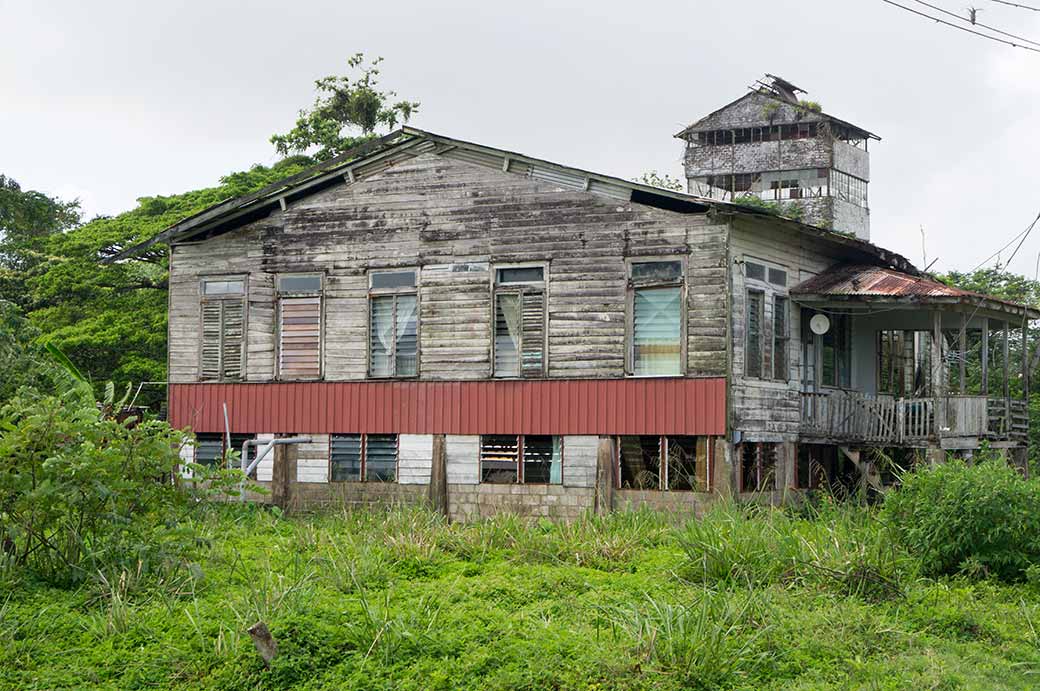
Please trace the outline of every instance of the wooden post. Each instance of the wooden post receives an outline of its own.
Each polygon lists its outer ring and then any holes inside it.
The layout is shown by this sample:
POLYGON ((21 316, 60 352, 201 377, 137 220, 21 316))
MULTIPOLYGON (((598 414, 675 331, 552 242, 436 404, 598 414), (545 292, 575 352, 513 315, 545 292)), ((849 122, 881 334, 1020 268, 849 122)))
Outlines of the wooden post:
POLYGON ((596 514, 605 514, 614 510, 614 497, 616 485, 615 454, 614 440, 610 437, 600 437, 597 449, 597 462, 595 508, 596 514))
POLYGON ((277 643, 270 632, 268 627, 265 623, 261 621, 250 627, 247 631, 253 641, 255 647, 263 660, 265 667, 270 668, 270 664, 277 654, 278 650, 277 643))
POLYGON ((1010 378, 1009 345, 1009 337, 1010 325, 1008 321, 1003 321, 1002 345, 1003 349, 1003 394, 1010 407, 1010 378))
POLYGON ((1022 372, 1022 384, 1023 400, 1029 402, 1030 378, 1030 361, 1028 343, 1028 317, 1024 316, 1021 332, 1022 372))
POLYGON ((933 316, 932 357, 932 394, 934 398, 934 428, 936 437, 941 439, 943 428, 947 426, 945 398, 946 394, 946 386, 942 356, 942 348, 943 338, 941 326, 941 312, 934 310, 933 316))
POLYGON ((988 397, 989 393, 989 341, 988 318, 981 319, 981 349, 980 353, 981 365, 981 381, 980 386, 981 388, 980 395, 988 397))
POLYGON ((446 446, 445 435, 439 434, 433 436, 431 475, 429 489, 429 499, 431 507, 434 511, 441 513, 445 516, 449 515, 446 463, 446 446))
POLYGON ((280 444, 275 446, 273 451, 272 486, 272 503, 284 511, 290 509, 297 477, 297 469, 298 449, 296 444, 280 444))
POLYGON ((959 355, 958 359, 959 363, 959 393, 963 395, 966 393, 966 368, 967 346, 967 315, 962 313, 959 334, 959 355))

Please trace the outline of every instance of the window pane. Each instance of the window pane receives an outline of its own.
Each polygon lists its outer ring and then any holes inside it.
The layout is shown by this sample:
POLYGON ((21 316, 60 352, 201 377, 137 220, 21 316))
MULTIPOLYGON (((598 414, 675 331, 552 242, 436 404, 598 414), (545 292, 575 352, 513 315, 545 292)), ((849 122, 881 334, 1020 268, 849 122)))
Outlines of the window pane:
POLYGON ((681 364, 680 360, 681 290, 677 287, 664 288, 646 288, 636 290, 634 296, 633 372, 637 375, 681 375, 681 364))
POLYGON ((750 377, 761 377, 763 364, 762 341, 763 293, 748 290, 747 299, 746 326, 747 336, 745 357, 746 363, 746 374, 750 377))
POLYGON ((515 293, 500 293, 496 295, 495 312, 495 376, 519 376, 519 369, 520 361, 519 356, 521 325, 521 302, 520 295, 515 293))
POLYGON ((701 491, 706 491, 708 487, 707 472, 707 439, 689 436, 667 437, 668 488, 672 490, 701 491))
POLYGON ((660 489, 660 436, 621 436, 619 452, 621 486, 625 488, 640 489, 660 489))
POLYGON ((291 379, 319 378, 321 371, 321 297, 283 297, 279 299, 279 373, 282 378, 291 379))
POLYGON ((216 433, 201 433, 196 435, 195 454, 195 462, 201 465, 216 467, 220 465, 223 461, 223 435, 216 433))
POLYGON ((390 296, 370 298, 370 360, 369 367, 371 376, 389 376, 393 375, 391 357, 393 342, 393 313, 394 297, 390 296))
POLYGON ((397 313, 396 318, 396 342, 395 363, 397 376, 414 376, 417 372, 417 298, 413 295, 401 295, 396 298, 397 313))
POLYGON ((682 266, 681 262, 675 261, 667 261, 665 262, 653 262, 633 263, 631 266, 631 276, 634 281, 648 282, 649 281, 657 281, 666 282, 680 280, 682 277, 682 266))
POLYGON ((496 280, 499 284, 527 282, 543 282, 543 267, 516 267, 498 269, 496 280))
POLYGON ((769 283, 782 287, 786 287, 787 276, 786 271, 780 269, 770 268, 768 270, 768 279, 769 283))
POLYGON ((416 286, 416 273, 413 269, 408 271, 384 272, 374 272, 370 274, 371 288, 376 289, 388 289, 410 287, 416 286))
POLYGON ((321 284, 321 277, 318 275, 308 275, 304 276, 278 276, 278 290, 281 292, 320 292, 322 287, 321 284))
POLYGON ((766 270, 765 266, 754 262, 747 261, 745 264, 745 276, 749 279, 765 281, 766 276, 766 270))
POLYGON ((481 437, 481 450, 480 454, 481 472, 481 482, 488 483, 517 483, 517 478, 519 451, 519 440, 517 436, 495 435, 486 435, 481 437))
POLYGON ((206 280, 203 284, 203 293, 209 295, 240 294, 244 293, 244 281, 240 279, 234 279, 232 280, 206 280))
POLYGON ((361 435, 357 434, 350 435, 331 435, 331 481, 361 481, 361 435))
POLYGON ((558 484, 562 483, 561 442, 560 436, 540 436, 532 435, 524 437, 523 457, 524 461, 524 484, 558 484))
POLYGON ((773 377, 779 380, 786 381, 788 377, 787 334, 787 299, 779 296, 774 296, 773 322, 774 342, 773 357, 773 377))
POLYGON ((370 434, 366 436, 365 471, 365 480, 371 482, 394 482, 396 478, 398 447, 398 436, 393 434, 385 435, 370 434))

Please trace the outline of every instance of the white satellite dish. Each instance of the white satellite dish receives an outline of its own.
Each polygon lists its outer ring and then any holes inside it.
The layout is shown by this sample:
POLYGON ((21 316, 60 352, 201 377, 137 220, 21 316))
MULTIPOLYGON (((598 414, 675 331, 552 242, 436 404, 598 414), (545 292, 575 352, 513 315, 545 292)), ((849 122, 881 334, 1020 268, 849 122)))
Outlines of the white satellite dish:
POLYGON ((823 335, 829 331, 830 325, 830 319, 824 314, 818 313, 813 315, 809 325, 812 332, 817 335, 823 335))

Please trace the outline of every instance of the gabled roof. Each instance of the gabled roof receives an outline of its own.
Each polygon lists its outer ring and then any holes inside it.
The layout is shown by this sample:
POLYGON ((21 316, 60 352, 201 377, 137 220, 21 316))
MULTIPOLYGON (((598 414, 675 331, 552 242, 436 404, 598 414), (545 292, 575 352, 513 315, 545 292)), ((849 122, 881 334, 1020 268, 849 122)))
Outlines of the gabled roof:
MULTIPOLYGON (((753 89, 744 95, 706 115, 674 135, 676 138, 685 139, 688 134, 716 128, 705 125, 712 119, 719 114, 747 99, 752 98, 756 96, 772 100, 781 105, 791 107, 797 107, 797 104, 793 104, 765 90, 753 89)), ((854 132, 860 133, 863 137, 881 141, 880 136, 851 123, 823 111, 807 110, 807 116, 836 123, 848 128, 854 132)))
POLYGON ((1028 306, 946 285, 923 275, 914 276, 889 268, 866 265, 847 264, 831 268, 790 289, 790 293, 806 301, 853 301, 867 299, 874 303, 883 300, 925 304, 932 303, 939 304, 962 303, 975 305, 986 309, 1020 315, 1025 314, 1033 319, 1040 318, 1040 311, 1028 306))
POLYGON ((914 274, 918 271, 906 258, 865 241, 777 216, 770 211, 651 186, 570 166, 555 163, 523 154, 469 142, 410 127, 405 127, 252 193, 218 203, 169 227, 149 240, 127 249, 107 260, 112 262, 127 258, 153 245, 203 239, 228 231, 263 217, 292 202, 339 184, 351 184, 382 171, 402 161, 426 153, 437 154, 549 183, 565 188, 678 213, 705 213, 712 211, 758 217, 784 228, 849 249, 859 257, 914 274))

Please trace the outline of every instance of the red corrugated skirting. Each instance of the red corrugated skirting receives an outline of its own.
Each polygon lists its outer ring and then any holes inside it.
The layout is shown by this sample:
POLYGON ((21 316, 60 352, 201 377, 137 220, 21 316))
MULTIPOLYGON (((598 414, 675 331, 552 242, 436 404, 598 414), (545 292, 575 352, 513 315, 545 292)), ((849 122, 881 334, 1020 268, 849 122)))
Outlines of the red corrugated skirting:
POLYGON ((725 435, 725 378, 654 379, 436 382, 334 382, 230 384, 171 384, 169 391, 169 419, 176 428, 190 427, 197 432, 223 432, 222 404, 226 402, 232 431, 246 433, 564 434, 627 434, 725 435))

